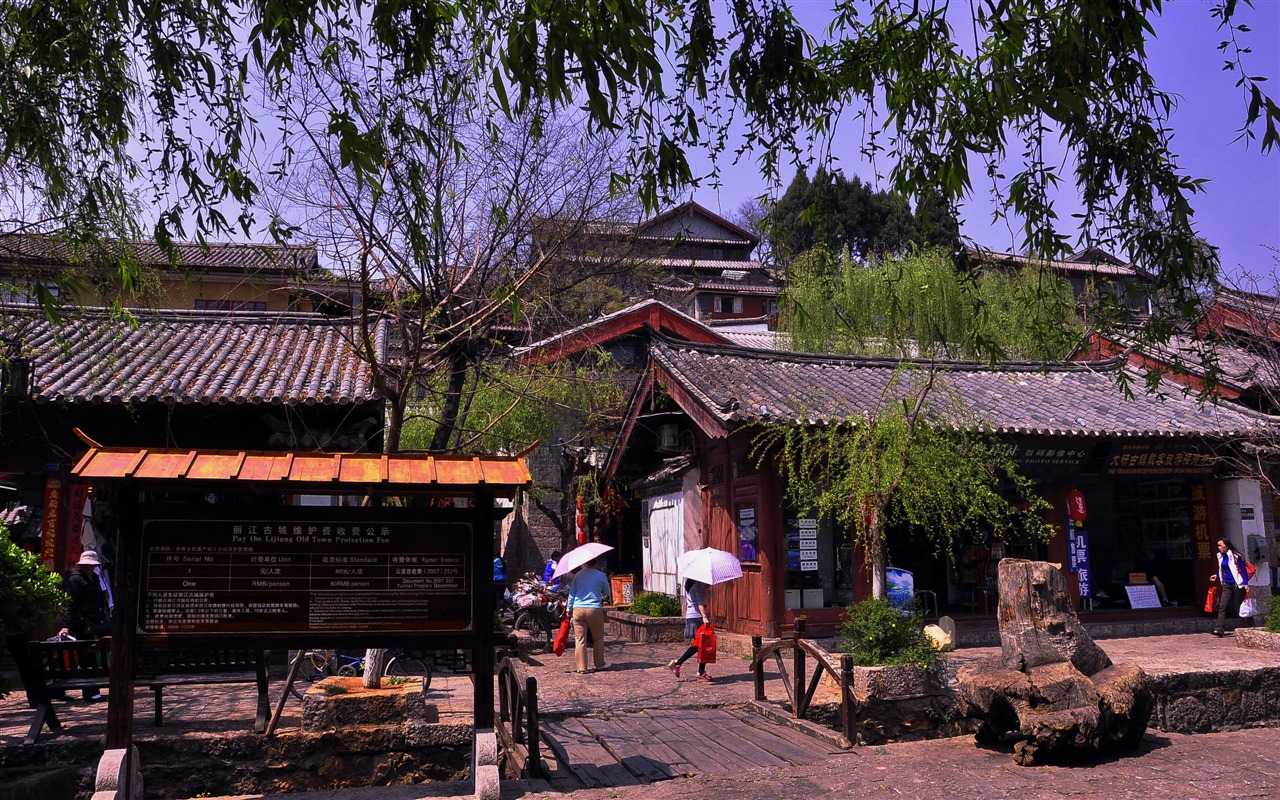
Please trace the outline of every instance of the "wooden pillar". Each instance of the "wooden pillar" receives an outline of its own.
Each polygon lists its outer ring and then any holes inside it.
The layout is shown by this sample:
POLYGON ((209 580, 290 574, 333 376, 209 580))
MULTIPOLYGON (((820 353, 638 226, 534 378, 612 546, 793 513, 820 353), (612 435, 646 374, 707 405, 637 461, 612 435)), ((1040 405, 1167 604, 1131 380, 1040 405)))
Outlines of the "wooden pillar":
POLYGON ((473 584, 475 588, 473 605, 475 633, 473 714, 476 729, 492 729, 494 725, 494 680, 495 670, 493 618, 494 614, 493 547, 495 528, 494 496, 491 490, 481 488, 475 491, 472 539, 473 584))
POLYGON ((141 511, 138 505, 138 489, 135 483, 125 482, 118 487, 113 504, 117 517, 113 587, 114 611, 112 616, 111 657, 107 719, 106 746, 108 750, 130 748, 132 744, 132 730, 134 703, 135 640, 141 549, 141 511))
POLYGON ((785 544, 783 540, 784 518, 781 493, 780 478, 771 458, 762 465, 758 483, 757 534, 758 558, 761 566, 760 579, 760 616, 762 628, 766 636, 773 638, 778 636, 779 624, 785 613, 782 586, 785 576, 785 544))

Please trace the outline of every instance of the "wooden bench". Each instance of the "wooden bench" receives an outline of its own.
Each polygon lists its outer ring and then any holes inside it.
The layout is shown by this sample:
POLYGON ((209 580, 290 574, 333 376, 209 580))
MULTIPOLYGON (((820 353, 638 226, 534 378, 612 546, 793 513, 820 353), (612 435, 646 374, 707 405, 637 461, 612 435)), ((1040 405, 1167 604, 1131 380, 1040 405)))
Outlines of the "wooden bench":
MULTIPOLYGON (((163 726, 163 691, 165 687, 207 684, 256 683, 258 692, 255 732, 265 731, 270 712, 265 655, 261 650, 176 650, 140 652, 136 654, 134 687, 151 689, 154 696, 154 720, 157 727, 163 726)), ((105 640, 93 641, 33 642, 28 643, 30 676, 23 676, 29 703, 35 712, 24 744, 35 744, 46 725, 51 730, 62 730, 53 706, 54 695, 71 690, 95 689, 106 686, 110 675, 109 643, 105 640)))

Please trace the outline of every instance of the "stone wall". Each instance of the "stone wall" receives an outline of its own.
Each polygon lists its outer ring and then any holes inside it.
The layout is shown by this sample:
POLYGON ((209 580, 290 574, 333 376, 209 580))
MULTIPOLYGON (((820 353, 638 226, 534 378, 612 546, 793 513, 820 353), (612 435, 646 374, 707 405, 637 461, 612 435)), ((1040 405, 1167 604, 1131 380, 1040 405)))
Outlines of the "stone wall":
MULTIPOLYGON (((338 788, 465 780, 469 779, 473 729, 469 725, 409 724, 318 733, 282 732, 271 738, 250 732, 193 734, 178 738, 134 740, 140 756, 146 800, 176 800, 201 796, 260 795, 338 788)), ((30 772, 56 767, 74 770, 78 797, 90 797, 102 746, 101 740, 84 739, 43 742, 33 746, 0 748, 0 771, 30 772)), ((58 800, 55 795, 40 800, 58 800)))
MULTIPOLYGON (((606 609, 606 636, 621 638, 636 643, 669 642, 684 642, 684 632, 685 620, 681 617, 653 617, 635 614, 617 609, 606 609)), ((721 635, 717 632, 718 640, 721 635)))
POLYGON ((1198 672, 1150 676, 1152 690, 1156 700, 1150 724, 1163 732, 1204 733, 1246 727, 1280 727, 1280 667, 1222 672, 1198 672))

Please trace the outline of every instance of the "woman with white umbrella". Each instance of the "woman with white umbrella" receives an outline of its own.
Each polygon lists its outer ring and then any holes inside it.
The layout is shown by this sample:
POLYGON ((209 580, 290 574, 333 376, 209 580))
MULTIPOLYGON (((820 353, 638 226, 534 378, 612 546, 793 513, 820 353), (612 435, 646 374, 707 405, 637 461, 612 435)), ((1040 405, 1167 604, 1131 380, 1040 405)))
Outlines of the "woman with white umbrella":
MULTIPOLYGON (((698 648, 694 640, 699 629, 709 617, 706 605, 706 598, 709 584, 690 578, 684 582, 685 598, 685 638, 690 642, 687 650, 677 659, 673 659, 666 666, 678 679, 680 677, 682 664, 698 652, 698 648)), ((712 679, 706 672, 706 664, 699 661, 697 678, 708 682, 712 679)))
MULTIPOLYGON (((685 638, 691 643, 683 655, 668 662, 667 667, 679 679, 682 664, 698 652, 694 639, 699 628, 710 619, 706 604, 707 592, 711 585, 741 577, 742 572, 739 560, 731 553, 713 548, 703 548, 683 553, 678 560, 679 573, 685 578, 685 638)), ((706 664, 699 661, 698 678, 707 681, 712 680, 705 670, 706 664)))
POLYGON ((588 673, 588 632, 592 638, 591 647, 594 658, 594 670, 606 670, 612 665, 605 661, 604 642, 604 607, 610 596, 610 585, 607 576, 595 567, 598 559, 613 547, 596 543, 590 543, 574 549, 561 558, 552 577, 558 577, 582 566, 570 583, 568 589, 567 610, 573 625, 575 637, 575 657, 577 672, 583 674, 588 673))

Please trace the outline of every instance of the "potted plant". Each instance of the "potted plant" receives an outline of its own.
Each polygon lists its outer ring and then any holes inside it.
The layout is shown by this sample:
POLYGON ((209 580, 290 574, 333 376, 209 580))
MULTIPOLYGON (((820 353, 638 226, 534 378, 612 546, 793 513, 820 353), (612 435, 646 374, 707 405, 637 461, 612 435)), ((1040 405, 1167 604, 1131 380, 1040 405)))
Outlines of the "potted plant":
POLYGON ((638 643, 682 641, 684 624, 681 601, 678 597, 654 592, 642 592, 637 594, 632 605, 626 611, 615 608, 607 611, 607 623, 610 634, 638 643))
POLYGON ((918 611, 913 608, 902 609, 884 598, 870 598, 849 606, 838 630, 838 651, 852 654, 854 662, 854 693, 859 702, 925 696, 941 686, 939 676, 942 657, 925 634, 923 621, 918 611))
POLYGON ((1265 621, 1263 628, 1239 628, 1234 632, 1237 646, 1273 651, 1280 651, 1280 595, 1274 595, 1267 600, 1265 621))

